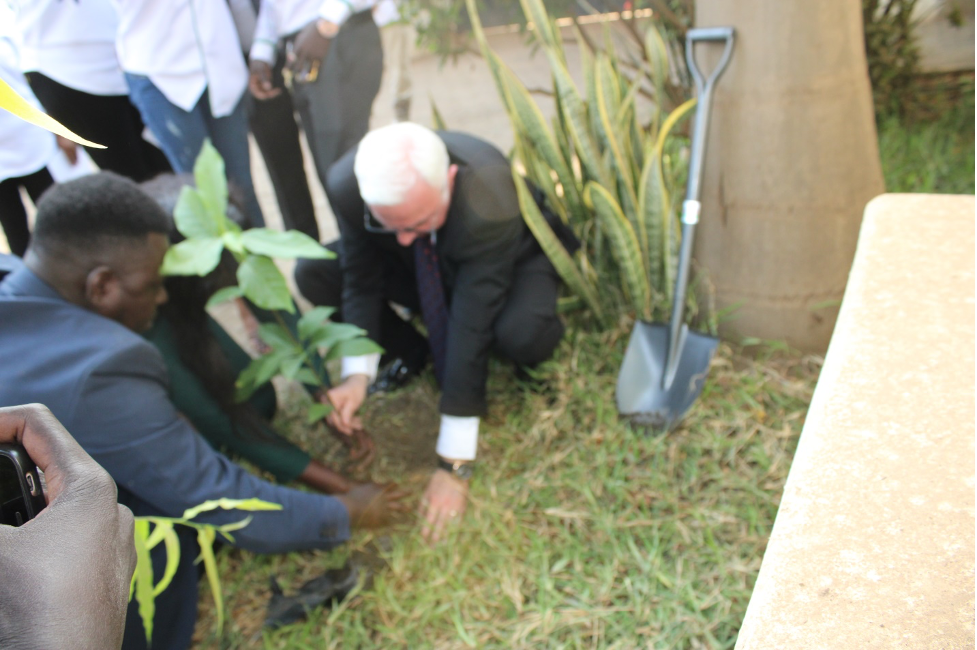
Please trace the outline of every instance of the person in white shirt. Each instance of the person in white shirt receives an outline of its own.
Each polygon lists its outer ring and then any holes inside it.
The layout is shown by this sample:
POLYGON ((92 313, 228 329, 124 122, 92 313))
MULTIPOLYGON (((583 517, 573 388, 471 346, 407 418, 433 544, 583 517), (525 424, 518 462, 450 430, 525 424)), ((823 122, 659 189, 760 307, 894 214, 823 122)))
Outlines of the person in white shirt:
POLYGON ((35 95, 49 115, 86 139, 104 145, 105 149, 87 148, 88 154, 101 169, 110 170, 140 182, 172 170, 163 153, 143 138, 144 125, 137 110, 129 101, 128 89, 116 55, 115 40, 118 21, 115 8, 110 0, 85 0, 73 2, 58 0, 12 0, 11 7, 14 13, 11 24, 19 41, 20 65, 35 95))
MULTIPOLYGON (((302 149, 296 113, 291 94, 283 91, 286 54, 283 48, 278 48, 271 72, 275 92, 261 100, 249 93, 245 94, 250 130, 259 149, 274 190, 285 229, 301 231, 318 241, 320 237, 308 176, 305 170, 305 157, 302 149)), ((248 60, 254 40, 257 15, 260 7, 260 0, 228 0, 237 27, 242 49, 248 60)))
MULTIPOLYGON (((24 121, 8 111, 0 109, 0 224, 5 234, 10 252, 22 257, 27 248, 30 237, 27 213, 21 198, 21 188, 25 189, 34 203, 54 183, 47 166, 57 151, 56 138, 52 133, 24 121)), ((9 14, 4 6, 0 3, 0 78, 22 97, 40 110, 40 106, 20 70, 18 52, 14 42, 4 31, 11 23, 9 14)), ((64 139, 63 148, 74 156, 74 145, 64 139)))
POLYGON ((209 138, 223 158, 228 179, 244 193, 246 209, 253 226, 264 226, 264 219, 254 192, 251 173, 246 109, 242 98, 248 82, 248 75, 231 12, 225 0, 114 0, 118 8, 119 28, 116 42, 119 60, 129 87, 130 98, 157 139, 175 171, 179 173, 190 172, 205 138, 209 138))
POLYGON ((276 48, 285 48, 289 54, 292 77, 291 92, 312 152, 320 181, 325 188, 328 168, 368 132, 373 101, 379 91, 383 68, 383 54, 379 31, 371 13, 378 0, 262 0, 251 55, 250 90, 257 99, 264 99, 281 91, 272 84, 271 72, 276 48))

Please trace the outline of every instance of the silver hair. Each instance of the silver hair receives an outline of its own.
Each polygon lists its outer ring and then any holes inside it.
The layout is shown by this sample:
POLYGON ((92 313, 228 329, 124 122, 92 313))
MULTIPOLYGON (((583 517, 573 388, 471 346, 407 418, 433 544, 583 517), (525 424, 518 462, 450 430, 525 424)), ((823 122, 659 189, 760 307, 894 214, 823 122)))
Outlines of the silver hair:
POLYGON ((447 195, 448 191, 447 176, 449 161, 447 150, 442 140, 431 130, 423 126, 408 122, 400 122, 371 131, 360 142, 354 163, 354 171, 363 201, 370 205, 387 206, 400 205, 419 179, 423 179, 433 188, 447 195))

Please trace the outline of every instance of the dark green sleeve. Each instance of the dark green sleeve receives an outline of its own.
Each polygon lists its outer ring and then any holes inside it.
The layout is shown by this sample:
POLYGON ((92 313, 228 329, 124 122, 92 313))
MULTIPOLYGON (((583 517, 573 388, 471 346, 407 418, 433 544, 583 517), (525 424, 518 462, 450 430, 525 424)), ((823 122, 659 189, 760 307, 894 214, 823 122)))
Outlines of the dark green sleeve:
MULTIPOLYGON (((271 472, 280 483, 294 481, 308 465, 310 458, 305 452, 276 433, 267 424, 261 428, 264 439, 256 440, 238 431, 229 417, 210 396, 199 379, 180 360, 171 331, 165 319, 161 317, 145 337, 162 353, 170 378, 169 391, 170 397, 176 408, 192 423, 195 428, 214 448, 245 459, 266 471, 271 472)), ((249 357, 212 318, 208 324, 228 358, 236 373, 247 364, 249 357)), ((274 411, 274 391, 269 383, 253 396, 252 403, 263 417, 270 418, 274 411)))

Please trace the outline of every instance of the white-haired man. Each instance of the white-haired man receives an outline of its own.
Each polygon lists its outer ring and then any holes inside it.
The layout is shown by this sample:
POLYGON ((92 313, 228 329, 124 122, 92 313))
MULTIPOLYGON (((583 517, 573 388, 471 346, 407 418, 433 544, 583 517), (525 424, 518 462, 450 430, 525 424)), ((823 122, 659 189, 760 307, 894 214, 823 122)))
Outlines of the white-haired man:
MULTIPOLYGON (((326 190, 339 227, 341 239, 329 246, 339 254, 338 260, 302 261, 296 269, 296 280, 303 295, 315 304, 337 306, 340 319, 363 328, 388 351, 386 379, 410 377, 421 370, 430 353, 442 392, 440 407, 442 417, 437 447, 438 463, 422 500, 421 509, 426 521, 422 535, 436 543, 446 524, 464 511, 476 453, 480 418, 486 410, 485 385, 489 352, 495 351, 523 366, 532 366, 550 357, 565 330, 555 311, 560 279, 523 222, 508 161, 496 147, 472 136, 453 132, 435 132, 407 121, 373 131, 329 170, 326 190), (420 314, 430 336, 427 340, 390 308, 391 301, 420 314)), ((332 424, 344 432, 359 425, 356 414, 377 374, 379 356, 343 359, 343 382, 328 392, 335 409, 332 424)))

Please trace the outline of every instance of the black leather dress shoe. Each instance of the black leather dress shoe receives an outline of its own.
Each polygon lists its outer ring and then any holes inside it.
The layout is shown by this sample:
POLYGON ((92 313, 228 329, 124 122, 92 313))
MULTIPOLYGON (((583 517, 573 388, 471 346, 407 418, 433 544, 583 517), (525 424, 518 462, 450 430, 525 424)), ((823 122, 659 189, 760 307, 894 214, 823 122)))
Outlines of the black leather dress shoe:
POLYGON ((418 376, 423 369, 423 364, 414 364, 409 362, 403 358, 394 358, 378 375, 377 380, 368 388, 368 394, 393 391, 406 385, 417 376, 418 376))
POLYGON ((357 583, 360 573, 357 568, 348 564, 340 569, 332 569, 302 585, 294 596, 285 596, 275 577, 271 578, 272 595, 268 605, 264 626, 273 629, 304 619, 310 611, 318 607, 343 600, 357 583))

